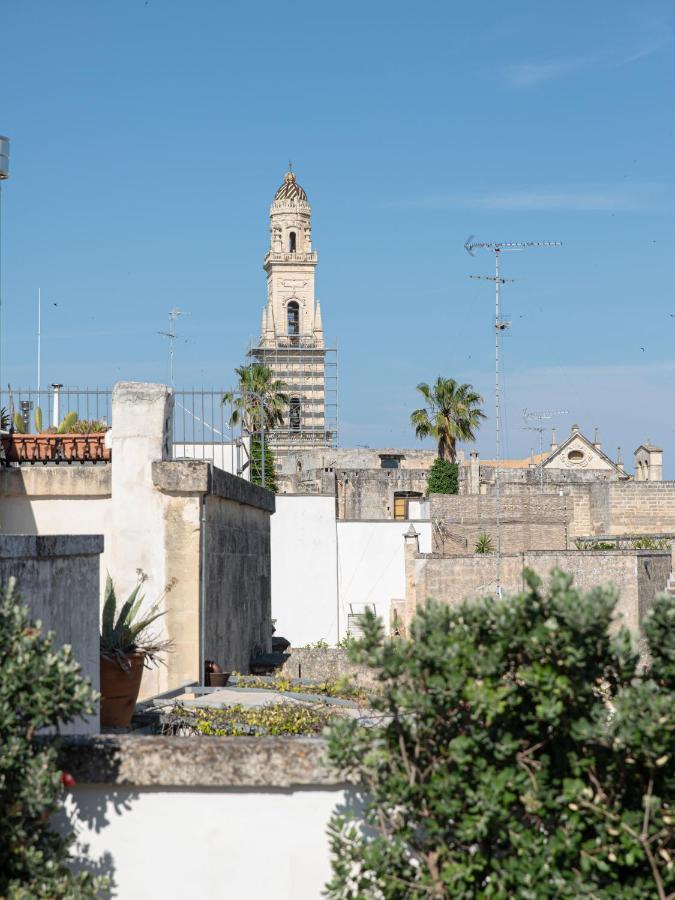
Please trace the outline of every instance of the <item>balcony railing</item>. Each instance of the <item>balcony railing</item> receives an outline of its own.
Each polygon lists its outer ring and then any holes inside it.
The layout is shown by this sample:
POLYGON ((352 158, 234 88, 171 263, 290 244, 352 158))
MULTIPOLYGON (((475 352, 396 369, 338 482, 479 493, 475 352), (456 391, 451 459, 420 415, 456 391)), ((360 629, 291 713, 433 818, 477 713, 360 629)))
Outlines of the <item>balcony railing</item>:
POLYGON ((316 251, 304 252, 287 252, 269 251, 266 255, 264 261, 264 266, 269 262, 302 262, 317 263, 317 255, 316 251))

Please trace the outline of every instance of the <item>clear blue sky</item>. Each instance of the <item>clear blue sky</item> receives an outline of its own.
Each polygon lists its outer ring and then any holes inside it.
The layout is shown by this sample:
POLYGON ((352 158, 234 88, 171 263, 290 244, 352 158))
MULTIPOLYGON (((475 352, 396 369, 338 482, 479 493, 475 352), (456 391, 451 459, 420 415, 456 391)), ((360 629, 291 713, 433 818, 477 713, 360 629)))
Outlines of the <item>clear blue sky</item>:
MULTIPOLYGON (((177 349, 177 384, 229 387, 249 337, 257 334, 266 287, 261 265, 268 238, 268 206, 290 159, 312 203, 315 247, 319 253, 318 284, 327 335, 340 349, 341 444, 414 446, 407 416, 417 404, 415 384, 441 374, 474 383, 493 404, 492 285, 466 277, 491 271, 491 256, 469 258, 462 246, 469 233, 485 240, 557 239, 564 247, 509 255, 503 273, 519 280, 503 292, 514 325, 504 343, 508 454, 526 454, 534 436, 520 429, 522 407, 567 409, 560 432, 576 420, 587 433, 598 424, 606 450, 621 444, 626 458, 646 437, 665 448, 667 474, 675 474, 673 247, 675 243, 674 134, 675 6, 666 2, 462 3, 343 2, 339 4, 146 0, 35 2, 3 0, 0 16, 0 132, 12 137, 11 179, 3 187, 3 384, 35 384, 36 288, 44 290, 43 382, 107 386, 120 379, 167 380, 166 342, 157 335, 173 305, 189 311, 177 349)), ((477 442, 482 456, 494 454, 492 414, 477 442)))

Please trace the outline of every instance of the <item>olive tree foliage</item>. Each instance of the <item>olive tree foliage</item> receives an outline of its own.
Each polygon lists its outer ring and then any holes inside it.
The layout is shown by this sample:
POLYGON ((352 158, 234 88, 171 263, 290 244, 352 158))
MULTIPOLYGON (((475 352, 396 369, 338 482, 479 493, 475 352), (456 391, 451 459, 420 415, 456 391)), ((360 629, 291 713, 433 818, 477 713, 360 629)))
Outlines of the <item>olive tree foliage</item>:
POLYGON ((36 898, 67 898, 71 900, 100 896, 106 882, 85 873, 75 874, 67 867, 73 836, 54 830, 50 819, 58 809, 63 795, 62 774, 57 765, 57 752, 53 742, 35 741, 36 736, 41 729, 66 723, 93 710, 91 685, 82 677, 70 647, 56 647, 51 633, 42 635, 39 623, 32 622, 16 591, 14 579, 0 589, 0 897, 15 900, 32 900, 36 898))
POLYGON ((332 764, 361 784, 361 803, 331 819, 332 878, 325 891, 329 898, 520 898, 667 898, 675 895, 675 599, 658 597, 642 628, 651 663, 644 669, 625 629, 610 631, 617 595, 613 588, 598 588, 582 596, 565 573, 554 571, 548 589, 528 570, 525 592, 502 600, 484 599, 452 607, 430 602, 415 616, 409 641, 384 638, 381 625, 372 614, 366 620, 363 639, 351 649, 352 658, 375 669, 382 693, 372 704, 382 717, 375 728, 344 720, 332 727, 328 753, 332 764))

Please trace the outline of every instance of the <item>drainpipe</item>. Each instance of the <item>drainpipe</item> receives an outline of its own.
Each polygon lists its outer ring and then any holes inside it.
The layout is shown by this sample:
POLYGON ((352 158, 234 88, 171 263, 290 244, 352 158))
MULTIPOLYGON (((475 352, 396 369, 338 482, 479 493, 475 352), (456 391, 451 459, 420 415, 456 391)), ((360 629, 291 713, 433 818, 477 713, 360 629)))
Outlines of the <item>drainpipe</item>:
POLYGON ((60 391, 63 386, 64 385, 56 383, 51 385, 53 390, 53 402, 52 425, 53 427, 58 428, 60 421, 59 405, 60 391))

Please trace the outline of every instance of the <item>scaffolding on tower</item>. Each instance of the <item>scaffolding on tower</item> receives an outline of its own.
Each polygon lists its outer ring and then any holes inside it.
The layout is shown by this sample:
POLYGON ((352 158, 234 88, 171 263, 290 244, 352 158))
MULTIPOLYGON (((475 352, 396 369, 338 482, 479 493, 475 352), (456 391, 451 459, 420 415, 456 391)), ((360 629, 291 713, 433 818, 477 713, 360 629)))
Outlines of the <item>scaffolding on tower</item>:
POLYGON ((338 364, 337 347, 326 347, 315 334, 278 335, 270 340, 249 341, 247 357, 251 362, 257 362, 268 367, 276 378, 283 382, 290 401, 282 423, 266 433, 268 445, 273 449, 277 460, 305 451, 336 448, 338 444, 338 364))

